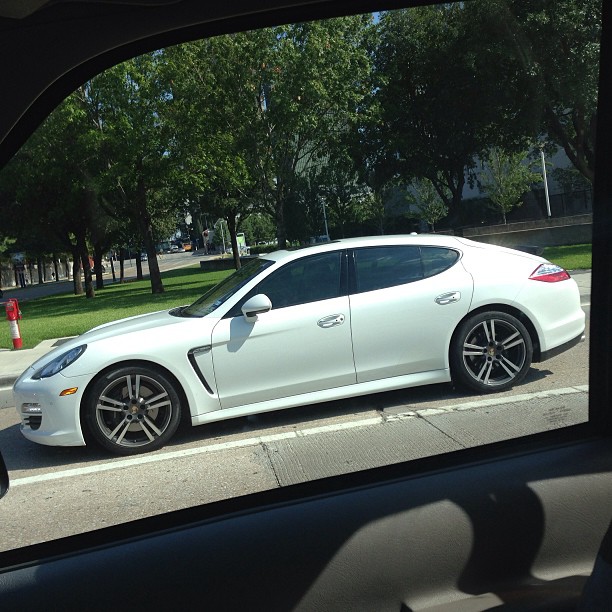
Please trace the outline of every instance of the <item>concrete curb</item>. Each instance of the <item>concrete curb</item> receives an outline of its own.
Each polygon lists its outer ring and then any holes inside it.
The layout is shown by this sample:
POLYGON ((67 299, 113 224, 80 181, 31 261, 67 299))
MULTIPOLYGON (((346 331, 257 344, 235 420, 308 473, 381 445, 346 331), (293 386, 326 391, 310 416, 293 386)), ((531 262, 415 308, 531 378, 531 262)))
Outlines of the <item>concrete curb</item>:
POLYGON ((61 338, 57 339, 51 339, 43 341, 35 347, 31 349, 26 349, 12 350, 4 349, 0 350, 0 370, 2 373, 0 376, 0 408, 12 407, 13 401, 12 387, 15 382, 22 373, 36 361, 47 353, 63 343, 70 338, 61 338))

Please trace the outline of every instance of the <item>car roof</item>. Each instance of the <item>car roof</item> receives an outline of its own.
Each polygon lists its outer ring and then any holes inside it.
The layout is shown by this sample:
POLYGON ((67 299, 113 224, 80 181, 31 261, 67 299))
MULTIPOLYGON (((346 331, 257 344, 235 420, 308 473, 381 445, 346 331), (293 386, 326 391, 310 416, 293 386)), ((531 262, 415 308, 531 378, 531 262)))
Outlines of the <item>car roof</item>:
MULTIPOLYGON (((462 245, 457 238, 452 236, 433 234, 419 234, 414 233, 409 234, 357 237, 334 240, 329 242, 306 246, 293 250, 278 250, 265 255, 266 259, 277 261, 300 258, 306 255, 311 255, 349 248, 359 248, 381 246, 406 245, 435 246, 459 249, 462 245)), ((471 241, 463 240, 463 246, 469 246, 471 241)))

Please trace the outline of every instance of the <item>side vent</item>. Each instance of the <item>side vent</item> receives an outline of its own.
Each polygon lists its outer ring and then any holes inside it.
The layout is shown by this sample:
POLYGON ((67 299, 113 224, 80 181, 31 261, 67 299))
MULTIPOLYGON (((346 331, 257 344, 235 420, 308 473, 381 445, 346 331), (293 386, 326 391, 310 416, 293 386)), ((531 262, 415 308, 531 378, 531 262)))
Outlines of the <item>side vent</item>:
POLYGON ((196 355, 210 352, 211 348, 208 344, 207 346, 199 347, 192 349, 188 352, 188 359, 190 363, 196 374, 208 393, 211 395, 214 395, 213 391, 211 387, 204 376, 199 367, 196 360, 196 355))

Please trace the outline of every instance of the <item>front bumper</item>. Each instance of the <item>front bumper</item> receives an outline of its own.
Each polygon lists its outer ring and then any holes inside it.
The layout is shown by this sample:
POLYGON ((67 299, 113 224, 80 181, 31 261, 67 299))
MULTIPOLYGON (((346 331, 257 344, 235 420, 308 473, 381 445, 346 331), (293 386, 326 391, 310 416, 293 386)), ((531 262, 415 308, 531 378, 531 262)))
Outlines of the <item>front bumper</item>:
POLYGON ((33 379, 34 369, 29 367, 14 384, 13 391, 15 406, 21 422, 20 431, 27 439, 44 445, 59 446, 84 446, 85 442, 80 421, 80 408, 82 395, 89 378, 88 376, 67 378, 60 373, 47 379, 37 380, 33 379), (78 388, 72 395, 61 396, 61 392, 69 388, 78 388))

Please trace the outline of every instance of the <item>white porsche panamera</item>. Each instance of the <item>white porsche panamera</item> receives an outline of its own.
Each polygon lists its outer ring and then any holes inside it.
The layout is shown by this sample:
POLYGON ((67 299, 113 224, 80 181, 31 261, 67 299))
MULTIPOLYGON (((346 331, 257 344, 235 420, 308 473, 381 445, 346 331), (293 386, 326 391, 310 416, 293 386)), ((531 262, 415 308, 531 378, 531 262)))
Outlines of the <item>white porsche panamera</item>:
POLYGON ((189 306, 125 319, 100 326, 65 343, 31 366, 15 383, 14 395, 24 437, 45 445, 83 445, 92 441, 115 453, 127 455, 160 448, 172 437, 184 415, 195 425, 273 410, 413 386, 453 381, 480 392, 504 390, 522 381, 532 362, 542 361, 576 344, 583 336, 585 320, 576 283, 564 269, 531 254, 454 237, 431 235, 413 235, 346 239, 293 251, 280 251, 253 259, 189 306))

